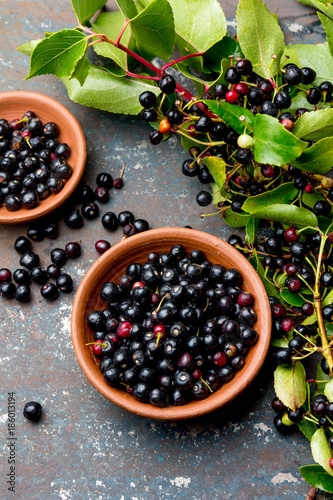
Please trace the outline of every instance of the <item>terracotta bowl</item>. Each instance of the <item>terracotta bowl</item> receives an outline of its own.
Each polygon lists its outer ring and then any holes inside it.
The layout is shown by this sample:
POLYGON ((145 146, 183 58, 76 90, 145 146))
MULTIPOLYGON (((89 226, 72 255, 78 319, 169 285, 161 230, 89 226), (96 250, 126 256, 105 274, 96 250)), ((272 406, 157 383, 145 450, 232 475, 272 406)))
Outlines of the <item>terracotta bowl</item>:
POLYGON ((72 341, 77 359, 83 371, 89 380, 101 394, 117 405, 139 415, 156 419, 165 419, 176 420, 194 418, 217 409, 228 403, 241 393, 253 380, 258 373, 263 363, 269 347, 271 332, 271 318, 269 301, 261 280, 255 270, 241 254, 230 245, 216 237, 200 231, 182 228, 162 228, 135 235, 115 245, 100 257, 88 271, 78 289, 74 302, 71 320, 72 341), (244 367, 236 374, 234 378, 204 400, 193 401, 183 406, 159 408, 149 404, 140 403, 124 391, 107 386, 99 369, 99 362, 92 352, 92 347, 85 344, 93 340, 93 334, 88 327, 86 321, 90 311, 104 309, 107 304, 100 299, 99 292, 102 284, 109 281, 118 282, 131 262, 144 263, 149 252, 168 252, 174 244, 182 244, 188 252, 197 248, 203 251, 210 262, 222 264, 227 268, 235 267, 241 271, 244 279, 243 288, 255 296, 254 306, 258 319, 254 327, 259 335, 259 340, 251 349, 245 359, 244 367))
POLYGON ((0 94, 0 118, 6 118, 9 122, 16 118, 21 118, 24 113, 29 110, 34 111, 44 124, 50 121, 54 121, 59 127, 60 131, 59 140, 68 144, 71 149, 71 154, 68 160, 73 169, 73 173, 69 180, 67 180, 62 190, 57 194, 53 194, 40 202, 38 206, 30 210, 22 208, 14 212, 8 211, 4 206, 0 208, 0 223, 7 224, 12 224, 25 223, 45 216, 57 208, 73 193, 81 178, 85 167, 86 157, 86 144, 83 132, 76 118, 60 103, 50 97, 32 92, 22 91, 15 91, 0 94))

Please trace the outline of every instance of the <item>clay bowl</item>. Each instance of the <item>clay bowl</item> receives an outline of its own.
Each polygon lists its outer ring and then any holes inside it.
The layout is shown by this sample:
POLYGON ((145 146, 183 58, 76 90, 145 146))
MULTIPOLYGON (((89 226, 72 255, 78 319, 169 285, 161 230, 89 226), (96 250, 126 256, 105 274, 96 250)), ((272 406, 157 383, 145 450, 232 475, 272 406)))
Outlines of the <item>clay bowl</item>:
POLYGON ((30 210, 21 208, 17 211, 13 212, 8 211, 5 207, 0 207, 0 223, 5 224, 13 224, 26 223, 39 218, 46 216, 61 205, 73 192, 77 186, 82 176, 85 167, 86 157, 86 144, 83 132, 76 118, 60 103, 50 97, 32 92, 22 91, 15 91, 0 94, 0 118, 6 118, 9 122, 16 118, 21 118, 24 113, 29 110, 34 111, 44 124, 48 122, 52 121, 58 124, 60 131, 59 140, 68 144, 71 149, 71 154, 68 160, 73 169, 73 173, 69 180, 67 180, 62 190, 57 194, 53 194, 40 202, 38 206, 30 210))
POLYGON ((200 231, 183 228, 162 228, 135 235, 115 245, 100 257, 90 268, 79 287, 74 301, 71 320, 72 341, 77 359, 83 371, 89 380, 101 394, 117 405, 139 415, 156 419, 165 419, 176 420, 194 418, 220 408, 234 399, 250 384, 258 373, 263 363, 269 347, 271 332, 271 318, 269 301, 261 280, 255 270, 241 254, 230 245, 216 237, 200 231), (235 267, 241 271, 244 279, 243 288, 254 295, 255 299, 254 305, 258 318, 254 328, 259 332, 259 339, 246 356, 244 366, 231 381, 204 400, 191 402, 183 406, 161 408, 139 402, 125 392, 111 387, 106 384, 99 369, 99 363, 93 354, 91 346, 86 346, 86 343, 93 341, 93 335, 86 323, 88 314, 94 310, 103 310, 107 304, 100 299, 99 292, 102 284, 109 281, 118 282, 131 262, 145 263, 149 252, 168 252, 174 244, 182 244, 187 251, 200 248, 212 263, 219 263, 228 268, 235 267))

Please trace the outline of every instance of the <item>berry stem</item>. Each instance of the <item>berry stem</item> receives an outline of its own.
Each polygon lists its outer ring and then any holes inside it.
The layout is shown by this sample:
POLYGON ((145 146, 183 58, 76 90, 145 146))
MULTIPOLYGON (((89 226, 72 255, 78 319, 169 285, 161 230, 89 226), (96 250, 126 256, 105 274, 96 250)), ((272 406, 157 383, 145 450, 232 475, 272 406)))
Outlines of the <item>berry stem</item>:
POLYGON ((198 53, 190 54, 182 57, 173 61, 171 61, 163 66, 162 69, 163 73, 164 72, 166 68, 167 68, 184 60, 195 57, 203 56, 204 54, 204 52, 200 52, 198 53))
POLYGON ((315 487, 312 486, 308 494, 305 499, 306 500, 316 500, 318 491, 315 487))
POLYGON ((173 132, 178 134, 182 135, 190 140, 199 144, 200 144, 204 145, 208 147, 225 144, 226 143, 222 141, 218 142, 212 142, 208 143, 206 142, 200 141, 180 131, 179 129, 177 130, 172 129, 173 132))
POLYGON ((126 19, 123 25, 123 27, 122 27, 117 39, 115 45, 118 49, 120 42, 120 41, 124 32, 126 28, 130 22, 130 21, 126 19))
POLYGON ((129 76, 134 78, 143 79, 159 81, 160 78, 159 77, 147 76, 136 74, 129 71, 126 72, 127 76, 129 76))

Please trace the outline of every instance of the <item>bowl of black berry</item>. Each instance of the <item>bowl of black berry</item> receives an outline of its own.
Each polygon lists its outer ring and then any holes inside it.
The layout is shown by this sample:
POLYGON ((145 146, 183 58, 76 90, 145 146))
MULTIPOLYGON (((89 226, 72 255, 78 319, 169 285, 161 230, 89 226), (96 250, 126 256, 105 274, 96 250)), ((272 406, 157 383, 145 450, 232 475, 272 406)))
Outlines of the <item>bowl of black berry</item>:
POLYGON ((32 92, 19 91, 0 93, 0 223, 7 224, 25 223, 45 216, 57 208, 73 193, 81 178, 85 167, 86 157, 86 145, 84 135, 80 126, 76 119, 65 106, 50 97, 32 92))
POLYGON ((78 290, 74 301, 71 320, 72 340, 77 359, 85 375, 101 394, 117 405, 139 415, 156 419, 176 420, 194 418, 220 408, 233 400, 251 383, 261 368, 269 347, 271 332, 271 318, 269 301, 261 279, 245 257, 230 245, 219 238, 200 231, 184 228, 161 228, 134 235, 113 246, 96 261, 85 276, 78 290))

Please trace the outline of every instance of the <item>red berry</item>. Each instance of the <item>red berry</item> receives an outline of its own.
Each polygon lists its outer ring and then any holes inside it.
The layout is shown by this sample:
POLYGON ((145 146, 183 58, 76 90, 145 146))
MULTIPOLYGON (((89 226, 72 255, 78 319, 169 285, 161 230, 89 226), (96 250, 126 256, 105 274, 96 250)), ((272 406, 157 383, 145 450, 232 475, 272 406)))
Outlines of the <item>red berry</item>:
POLYGON ((190 124, 187 130, 189 134, 189 135, 194 137, 198 135, 198 133, 195 129, 195 128, 194 124, 190 124))
POLYGON ((266 178, 272 178, 275 174, 275 170, 273 166, 271 165, 266 164, 261 166, 261 171, 262 175, 266 178))
POLYGON ((141 288, 145 286, 145 285, 142 281, 138 281, 134 283, 132 287, 132 290, 138 287, 142 287, 141 288))
POLYGON ((282 326, 283 330, 287 332, 292 331, 296 324, 294 320, 290 318, 286 318, 282 320, 282 326))
POLYGON ((22 122, 20 123, 16 123, 20 121, 18 118, 13 120, 10 123, 10 127, 14 129, 14 130, 18 130, 22 128, 23 127, 23 123, 22 122))
POLYGON ((194 370, 192 374, 193 378, 197 380, 201 378, 202 376, 202 374, 200 370, 199 369, 195 369, 197 370, 194 370))
POLYGON ((21 135, 23 137, 21 138, 26 138, 30 139, 32 136, 31 132, 28 130, 24 130, 26 131, 23 131, 21 135))
POLYGON ((227 356, 222 352, 219 351, 215 353, 213 357, 213 363, 221 367, 225 366, 227 362, 227 356))
POLYGON ((301 310, 303 315, 310 316, 313 314, 314 310, 314 308, 312 304, 307 302, 303 304, 301 310))
POLYGON ((97 340, 95 344, 92 347, 93 353, 97 356, 101 356, 101 349, 103 342, 103 340, 97 340))
POLYGON ((333 457, 332 457, 329 462, 330 467, 333 469, 333 457))
POLYGON ((54 159, 58 158, 56 154, 55 153, 51 153, 50 158, 51 156, 51 161, 56 160, 54 159))
POLYGON ((242 291, 238 296, 237 300, 238 304, 242 307, 250 306, 253 304, 254 300, 254 298, 252 294, 244 291, 242 291))
POLYGON ((150 302, 151 306, 154 306, 158 304, 160 299, 159 300, 159 296, 157 294, 153 293, 151 296, 150 302))
POLYGON ((120 323, 117 329, 117 335, 122 338, 126 338, 130 336, 130 332, 132 325, 132 324, 127 321, 123 321, 125 322, 120 323))
POLYGON ((275 319, 277 319, 284 318, 286 315, 286 310, 284 306, 280 304, 277 304, 272 307, 272 314, 275 319))
POLYGON ((238 99, 239 95, 236 91, 232 90, 231 90, 226 93, 226 97, 225 98, 227 102, 232 103, 236 103, 238 99))
POLYGON ((305 188, 305 192, 309 194, 312 194, 314 192, 314 188, 312 184, 308 184, 305 188))
POLYGON ((248 91, 249 91, 249 87, 246 83, 240 82, 234 86, 234 90, 240 95, 243 96, 247 95, 248 91))
POLYGON ((292 227, 289 228, 284 231, 284 238, 287 243, 293 243, 299 240, 300 238, 300 236, 296 228, 292 227))
POLYGON ((123 182, 122 178, 116 178, 113 183, 113 187, 116 189, 121 189, 123 186, 123 182))
POLYGON ((284 120, 280 120, 282 121, 280 122, 282 126, 286 129, 290 131, 294 126, 294 122, 292 120, 288 119, 282 119, 284 120))
POLYGON ((0 268, 0 283, 3 282, 10 281, 12 276, 12 274, 10 270, 6 268, 2 268, 1 270, 0 268))
POLYGON ((164 338, 166 335, 166 330, 164 326, 160 324, 159 324, 155 326, 153 330, 154 336, 156 338, 164 338))
POLYGON ((302 285, 300 279, 296 277, 292 277, 288 283, 288 288, 290 292, 295 293, 299 292, 301 289, 302 285))
POLYGON ((95 244, 95 249, 96 249, 98 253, 102 254, 108 250, 111 246, 111 245, 108 241, 104 240, 98 240, 95 244))
POLYGON ((288 276, 292 276, 291 277, 296 275, 298 271, 298 267, 294 264, 290 263, 291 264, 286 264, 283 268, 283 272, 286 272, 288 276))
POLYGON ((104 203, 108 202, 110 197, 109 192, 109 190, 104 187, 103 187, 100 186, 95 189, 95 194, 96 198, 99 202, 104 203))

